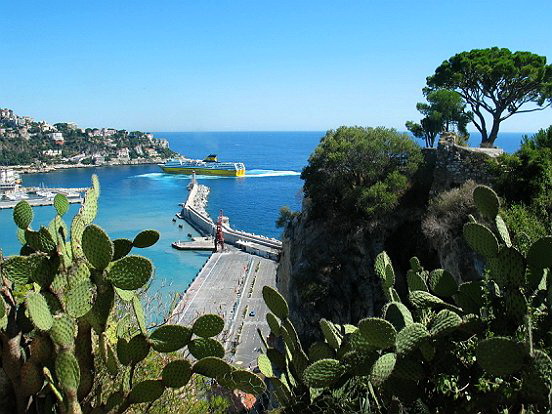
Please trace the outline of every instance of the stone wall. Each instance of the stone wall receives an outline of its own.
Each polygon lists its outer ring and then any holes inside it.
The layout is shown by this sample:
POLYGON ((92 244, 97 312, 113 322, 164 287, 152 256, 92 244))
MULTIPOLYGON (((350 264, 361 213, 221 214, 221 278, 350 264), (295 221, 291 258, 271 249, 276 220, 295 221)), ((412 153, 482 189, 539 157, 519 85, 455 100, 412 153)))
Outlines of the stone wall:
POLYGON ((488 160, 503 154, 504 150, 496 148, 475 148, 461 146, 453 142, 447 140, 441 139, 438 145, 437 149, 423 149, 427 153, 432 153, 429 157, 435 159, 434 179, 431 194, 436 194, 442 191, 452 188, 460 186, 468 180, 472 180, 481 184, 491 184, 493 178, 489 168, 488 160))

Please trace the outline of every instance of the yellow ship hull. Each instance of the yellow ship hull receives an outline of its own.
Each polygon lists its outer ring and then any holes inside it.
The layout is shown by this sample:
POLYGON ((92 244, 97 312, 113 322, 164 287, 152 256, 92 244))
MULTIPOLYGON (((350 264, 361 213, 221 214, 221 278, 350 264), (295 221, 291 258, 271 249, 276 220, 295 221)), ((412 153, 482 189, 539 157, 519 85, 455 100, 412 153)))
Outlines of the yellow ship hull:
POLYGON ((195 172, 196 175, 203 175, 226 176, 233 176, 238 177, 245 176, 245 169, 233 170, 221 170, 213 169, 193 168, 171 167, 160 166, 165 173, 180 174, 187 174, 191 175, 195 172))

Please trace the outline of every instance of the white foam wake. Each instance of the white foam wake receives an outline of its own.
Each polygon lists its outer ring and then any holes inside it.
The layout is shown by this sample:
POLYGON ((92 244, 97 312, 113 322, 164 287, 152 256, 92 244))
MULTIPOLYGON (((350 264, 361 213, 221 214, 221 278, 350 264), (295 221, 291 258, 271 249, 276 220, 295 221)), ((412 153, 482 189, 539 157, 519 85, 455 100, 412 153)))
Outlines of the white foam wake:
MULTIPOLYGON (((255 169, 247 171, 245 177, 219 176, 197 175, 197 179, 209 180, 210 179, 232 179, 255 178, 273 177, 290 176, 296 176, 300 175, 300 172, 284 170, 273 170, 255 169)), ((189 180, 192 176, 184 174, 171 174, 159 172, 155 173, 147 173, 133 176, 132 178, 146 178, 154 180, 165 180, 170 179, 189 180)))

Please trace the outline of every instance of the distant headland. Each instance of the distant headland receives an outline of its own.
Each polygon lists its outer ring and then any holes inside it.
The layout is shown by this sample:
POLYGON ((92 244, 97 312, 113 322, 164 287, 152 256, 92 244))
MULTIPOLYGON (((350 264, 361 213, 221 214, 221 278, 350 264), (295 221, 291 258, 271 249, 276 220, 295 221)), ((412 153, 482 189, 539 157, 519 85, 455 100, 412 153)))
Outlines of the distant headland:
POLYGON ((177 154, 169 148, 168 140, 155 138, 153 134, 137 131, 118 130, 111 128, 80 128, 75 122, 67 122, 51 124, 45 121, 36 121, 32 117, 17 115, 12 109, 0 109, 0 166, 11 166, 26 172, 47 171, 60 168, 69 168, 93 166, 146 164, 162 162, 177 154))

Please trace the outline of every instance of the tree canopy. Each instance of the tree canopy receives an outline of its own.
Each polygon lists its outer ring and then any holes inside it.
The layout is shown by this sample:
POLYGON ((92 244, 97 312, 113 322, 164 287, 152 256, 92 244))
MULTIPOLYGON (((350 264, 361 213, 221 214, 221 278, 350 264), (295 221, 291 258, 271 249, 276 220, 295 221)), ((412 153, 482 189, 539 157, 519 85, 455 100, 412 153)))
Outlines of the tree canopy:
POLYGON ((429 103, 418 103, 416 106, 417 110, 424 116, 419 123, 408 121, 406 123, 406 127, 414 136, 425 140, 426 147, 433 147, 435 139, 440 132, 446 131, 450 131, 452 127, 456 127, 457 131, 462 135, 468 135, 466 126, 470 121, 469 115, 465 110, 465 104, 462 98, 457 92, 449 90, 442 89, 440 90, 428 91, 426 98, 429 103))
POLYGON ((355 127, 341 127, 336 130, 328 131, 309 159, 309 165, 303 169, 301 178, 305 180, 304 189, 305 194, 312 202, 313 208, 321 214, 332 214, 344 212, 368 217, 383 214, 396 206, 401 196, 409 186, 409 180, 416 170, 422 159, 420 147, 406 134, 400 133, 395 130, 382 127, 373 128, 355 127))
POLYGON ((458 54, 443 62, 427 80, 428 90, 448 89, 458 92, 471 109, 470 119, 482 135, 481 147, 492 147, 498 135, 500 123, 515 114, 542 110, 550 106, 552 98, 552 65, 547 65, 546 57, 523 51, 512 52, 508 49, 495 47, 484 49, 476 49, 458 54))

